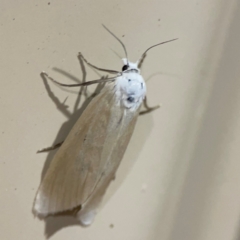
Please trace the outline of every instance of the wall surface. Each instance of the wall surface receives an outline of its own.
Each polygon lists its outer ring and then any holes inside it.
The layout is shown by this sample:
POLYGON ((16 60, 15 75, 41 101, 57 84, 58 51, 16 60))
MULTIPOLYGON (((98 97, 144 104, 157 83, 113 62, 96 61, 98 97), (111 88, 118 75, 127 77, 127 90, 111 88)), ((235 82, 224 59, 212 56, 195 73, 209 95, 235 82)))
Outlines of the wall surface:
MULTIPOLYGON (((239 28, 240 16, 240 5, 238 0, 173 0, 125 1, 107 0, 103 1, 89 0, 53 1, 20 0, 13 1, 1 0, 0 5, 0 115, 0 240, 23 240, 30 239, 39 240, 47 238, 54 240, 76 239, 133 240, 238 240, 240 236, 239 226, 240 204, 240 93, 240 67, 240 32, 239 28), (33 217, 32 210, 33 201, 42 176, 55 152, 36 154, 37 150, 62 141, 82 112, 82 106, 86 100, 84 96, 78 99, 78 89, 63 89, 49 82, 44 82, 39 73, 44 70, 59 81, 70 84, 84 79, 91 80, 103 76, 87 67, 82 71, 76 54, 81 51, 90 62, 100 67, 120 70, 122 66, 121 59, 124 53, 119 43, 102 28, 102 23, 112 30, 126 44, 130 61, 136 61, 146 48, 156 43, 178 37, 177 41, 161 46, 150 51, 142 69, 142 74, 147 82, 149 105, 162 104, 161 108, 147 115, 140 116, 134 133, 115 180, 108 190, 103 205, 92 226, 87 228, 80 227, 75 219, 70 217, 49 217, 45 222, 33 217)), ((90 87, 88 93, 94 90, 90 87)))

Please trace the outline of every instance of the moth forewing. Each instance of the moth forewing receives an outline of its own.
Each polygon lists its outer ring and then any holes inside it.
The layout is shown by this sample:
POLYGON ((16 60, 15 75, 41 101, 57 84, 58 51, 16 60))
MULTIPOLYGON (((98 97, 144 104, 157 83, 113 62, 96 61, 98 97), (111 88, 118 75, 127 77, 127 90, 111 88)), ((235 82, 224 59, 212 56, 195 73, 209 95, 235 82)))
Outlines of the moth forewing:
POLYGON ((137 120, 138 111, 134 112, 126 112, 121 116, 122 113, 113 118, 112 127, 118 126, 118 129, 113 130, 109 136, 107 143, 106 141, 105 156, 102 158, 109 158, 105 165, 104 169, 94 190, 87 200, 83 205, 83 209, 79 212, 78 217, 82 224, 87 225, 91 223, 95 215, 99 205, 101 202, 103 196, 110 183, 115 177, 116 172, 122 159, 131 137, 137 120))
POLYGON ((40 216, 44 216, 61 212, 82 206, 78 216, 83 225, 87 225, 91 223, 97 207, 107 187, 113 178, 122 158, 130 139, 137 119, 139 108, 133 111, 119 104, 118 81, 114 83, 109 83, 105 90, 96 97, 92 101, 83 113, 70 132, 63 144, 54 157, 38 191, 35 202, 34 207, 35 212, 40 216))

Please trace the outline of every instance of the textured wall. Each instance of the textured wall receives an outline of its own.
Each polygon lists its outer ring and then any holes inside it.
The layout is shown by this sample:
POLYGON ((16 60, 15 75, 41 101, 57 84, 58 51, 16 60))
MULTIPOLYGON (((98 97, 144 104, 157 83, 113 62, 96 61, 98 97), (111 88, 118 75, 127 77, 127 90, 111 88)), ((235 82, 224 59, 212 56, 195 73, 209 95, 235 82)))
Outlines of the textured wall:
MULTIPOLYGON (((0 239, 5 240, 45 239, 44 234, 54 240, 100 239, 163 240, 238 240, 240 205, 240 149, 240 105, 239 89, 240 35, 239 27, 240 17, 240 7, 236 0, 208 0, 128 1, 124 0, 86 1, 51 1, 9 1, 3 0, 0 4, 0 116, 0 195, 0 239), (134 134, 116 178, 107 193, 104 204, 93 225, 88 228, 81 228, 73 218, 68 217, 48 218, 45 222, 33 217, 31 210, 34 198, 44 172, 55 152, 36 154, 37 150, 63 140, 82 110, 74 109, 78 89, 61 89, 53 84, 45 85, 39 74, 43 69, 62 82, 71 83, 84 77, 76 55, 80 50, 91 63, 104 68, 121 69, 121 61, 119 56, 124 57, 120 44, 101 27, 102 22, 125 42, 130 60, 136 61, 145 49, 155 43, 177 37, 178 41, 165 45, 150 51, 143 67, 142 73, 147 82, 149 103, 153 105, 161 103, 163 107, 150 114, 140 117, 134 134), (66 98, 67 109, 62 104, 66 98)), ((97 79, 99 74, 86 67, 86 80, 97 79)), ((80 105, 86 100, 82 96, 80 105)))

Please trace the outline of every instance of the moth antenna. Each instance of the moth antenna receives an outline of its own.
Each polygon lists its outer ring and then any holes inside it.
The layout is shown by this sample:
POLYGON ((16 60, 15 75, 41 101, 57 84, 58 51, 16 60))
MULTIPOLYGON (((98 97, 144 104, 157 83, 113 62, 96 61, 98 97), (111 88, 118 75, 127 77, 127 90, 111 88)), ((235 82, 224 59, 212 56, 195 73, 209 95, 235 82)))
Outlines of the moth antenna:
POLYGON ((146 53, 151 49, 157 46, 170 42, 177 40, 179 38, 174 38, 176 39, 173 39, 159 43, 154 45, 150 47, 146 50, 145 51, 141 56, 138 62, 138 68, 140 68, 146 56, 146 53))
POLYGON ((129 66, 128 58, 127 53, 126 47, 125 46, 121 40, 112 32, 103 24, 102 25, 114 38, 118 40, 118 41, 122 46, 124 50, 127 61, 127 65, 129 66))

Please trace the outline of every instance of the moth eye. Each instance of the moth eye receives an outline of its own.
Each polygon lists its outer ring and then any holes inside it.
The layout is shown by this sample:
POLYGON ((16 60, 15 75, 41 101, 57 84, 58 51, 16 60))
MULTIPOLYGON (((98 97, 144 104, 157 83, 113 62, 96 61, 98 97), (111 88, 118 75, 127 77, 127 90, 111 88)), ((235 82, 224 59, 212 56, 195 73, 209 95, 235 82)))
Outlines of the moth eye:
POLYGON ((122 71, 124 71, 128 69, 128 65, 124 65, 122 68, 122 71))
POLYGON ((133 101, 134 103, 134 97, 131 97, 131 96, 127 98, 127 101, 132 103, 133 101))
POLYGON ((128 79, 128 82, 132 81, 130 80, 132 79, 128 79))

